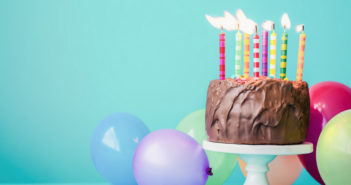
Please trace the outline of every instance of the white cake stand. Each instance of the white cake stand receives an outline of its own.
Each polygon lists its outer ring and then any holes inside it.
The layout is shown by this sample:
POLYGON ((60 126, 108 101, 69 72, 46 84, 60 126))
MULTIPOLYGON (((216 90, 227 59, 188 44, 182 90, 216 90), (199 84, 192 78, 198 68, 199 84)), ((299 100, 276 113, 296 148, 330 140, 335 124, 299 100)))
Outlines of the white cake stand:
POLYGON ((254 145, 232 144, 218 143, 207 141, 203 141, 203 146, 205 150, 228 153, 232 153, 237 154, 246 162, 246 166, 247 176, 244 185, 268 185, 267 173, 268 169, 268 163, 272 161, 277 155, 292 155, 305 154, 313 152, 313 144, 308 142, 302 144, 290 145, 254 145))

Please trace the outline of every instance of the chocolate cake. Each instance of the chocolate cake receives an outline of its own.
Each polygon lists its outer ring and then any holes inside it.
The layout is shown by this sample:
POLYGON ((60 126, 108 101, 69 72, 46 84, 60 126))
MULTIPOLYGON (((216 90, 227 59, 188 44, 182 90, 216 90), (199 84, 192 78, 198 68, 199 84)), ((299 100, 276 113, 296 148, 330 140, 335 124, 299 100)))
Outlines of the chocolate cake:
POLYGON ((308 85, 306 82, 288 81, 263 77, 257 79, 251 78, 244 80, 228 78, 224 80, 212 80, 209 85, 207 94, 206 113, 206 129, 209 137, 209 141, 226 143, 247 144, 295 144, 302 143, 305 139, 308 127, 310 106, 308 85))

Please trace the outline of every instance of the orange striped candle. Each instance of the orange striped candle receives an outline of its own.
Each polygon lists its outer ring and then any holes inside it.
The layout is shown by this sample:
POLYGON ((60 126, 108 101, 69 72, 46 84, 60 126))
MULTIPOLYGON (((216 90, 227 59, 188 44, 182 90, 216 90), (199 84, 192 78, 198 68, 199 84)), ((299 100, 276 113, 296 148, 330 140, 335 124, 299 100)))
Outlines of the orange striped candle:
POLYGON ((249 76, 250 59, 250 35, 246 33, 244 35, 244 78, 248 78, 249 76))
POLYGON ((304 26, 302 25, 301 24, 302 28, 302 33, 300 35, 299 39, 299 43, 298 60, 297 72, 296 81, 302 82, 300 81, 302 81, 303 71, 304 57, 305 47, 305 42, 306 36, 304 32, 304 26))

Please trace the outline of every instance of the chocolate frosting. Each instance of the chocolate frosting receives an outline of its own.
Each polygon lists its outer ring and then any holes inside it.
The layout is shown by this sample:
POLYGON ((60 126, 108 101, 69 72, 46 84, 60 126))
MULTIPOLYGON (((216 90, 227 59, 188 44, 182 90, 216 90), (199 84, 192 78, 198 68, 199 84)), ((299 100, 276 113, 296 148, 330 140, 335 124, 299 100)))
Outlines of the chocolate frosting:
POLYGON ((207 94, 206 113, 206 128, 210 141, 227 143, 248 144, 294 144, 301 143, 305 140, 308 127, 310 104, 308 86, 307 82, 286 81, 278 79, 273 79, 265 77, 261 77, 257 79, 250 78, 244 81, 229 78, 224 80, 212 80, 209 85, 207 94))

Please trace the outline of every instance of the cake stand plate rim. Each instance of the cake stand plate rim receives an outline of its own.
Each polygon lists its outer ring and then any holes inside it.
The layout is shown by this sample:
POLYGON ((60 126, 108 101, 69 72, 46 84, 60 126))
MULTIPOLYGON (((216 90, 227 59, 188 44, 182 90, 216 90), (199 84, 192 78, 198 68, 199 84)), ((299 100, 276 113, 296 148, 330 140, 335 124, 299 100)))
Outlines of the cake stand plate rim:
POLYGON ((206 150, 220 152, 228 153, 241 154, 245 154, 266 155, 292 155, 305 154, 312 153, 313 151, 313 144, 310 142, 305 142, 301 144, 283 145, 257 145, 239 144, 235 144, 221 143, 211 142, 207 140, 204 140, 202 144, 204 149, 206 150))

